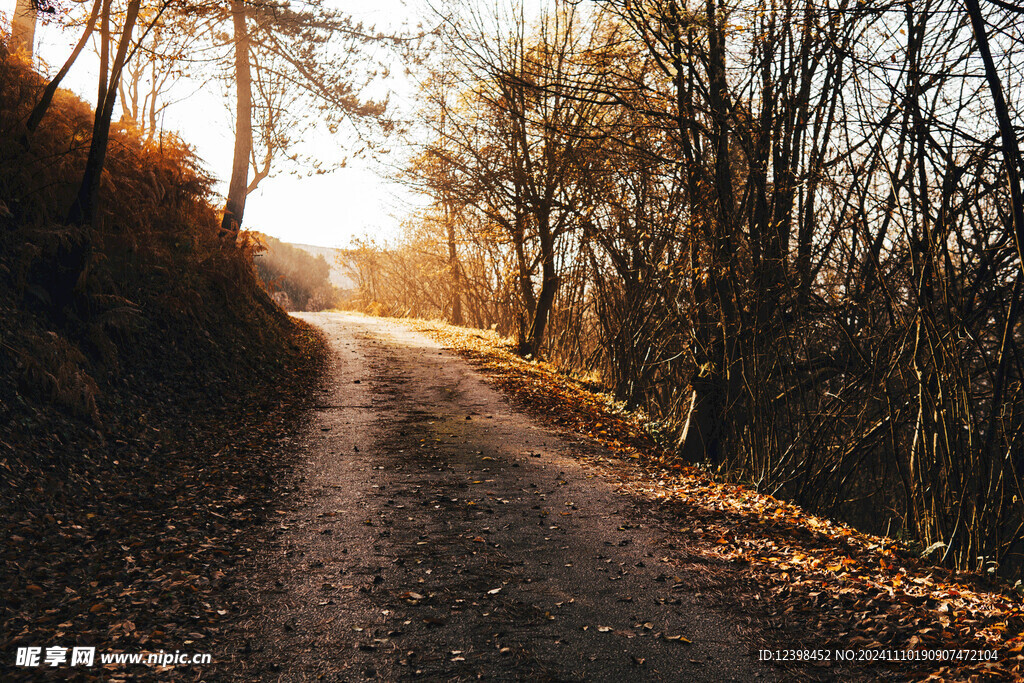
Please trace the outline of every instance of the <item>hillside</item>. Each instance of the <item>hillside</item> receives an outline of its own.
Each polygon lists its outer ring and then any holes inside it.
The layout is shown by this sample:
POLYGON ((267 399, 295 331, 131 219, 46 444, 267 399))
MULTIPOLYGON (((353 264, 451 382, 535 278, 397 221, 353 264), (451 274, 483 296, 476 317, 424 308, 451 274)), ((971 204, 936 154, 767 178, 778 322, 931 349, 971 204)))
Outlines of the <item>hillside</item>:
POLYGON ((330 283, 342 291, 354 290, 359 286, 352 274, 351 268, 347 265, 347 261, 350 257, 350 250, 337 247, 327 247, 297 243, 285 243, 316 256, 322 256, 330 267, 330 283))
POLYGON ((262 286, 280 307, 290 311, 319 311, 337 306, 346 294, 334 284, 340 267, 329 250, 324 249, 329 258, 320 253, 314 253, 305 248, 285 242, 261 233, 252 233, 259 245, 254 260, 257 276, 262 286))
POLYGON ((167 591, 209 574, 237 549, 213 557, 209 547, 232 548, 238 524, 248 523, 274 484, 275 463, 245 449, 294 420, 290 398, 315 375, 321 355, 317 334, 279 309, 259 286, 252 265, 252 246, 244 234, 237 244, 222 242, 209 177, 185 142, 171 136, 150 144, 124 129, 112 130, 95 225, 82 227, 62 222, 84 165, 92 109, 70 93, 60 91, 37 132, 26 140, 23 122, 44 85, 35 71, 0 53, 0 505, 4 540, 0 579, 5 588, 0 607, 4 653, 13 653, 17 646, 47 645, 69 632, 80 642, 112 647, 124 636, 144 634, 149 646, 181 644, 180 633, 206 629, 192 618, 202 592, 167 591), (92 254, 67 307, 57 307, 48 293, 62 246, 90 241, 92 254))

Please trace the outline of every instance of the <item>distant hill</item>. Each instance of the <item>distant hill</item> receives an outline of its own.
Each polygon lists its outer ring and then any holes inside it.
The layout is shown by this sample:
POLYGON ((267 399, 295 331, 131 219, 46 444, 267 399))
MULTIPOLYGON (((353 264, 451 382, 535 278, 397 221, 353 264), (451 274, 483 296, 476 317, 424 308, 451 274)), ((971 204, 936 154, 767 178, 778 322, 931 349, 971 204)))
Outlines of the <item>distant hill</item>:
POLYGON ((323 256, 330 268, 329 282, 342 291, 357 289, 357 284, 344 264, 349 257, 350 250, 332 247, 327 247, 297 243, 284 243, 317 256, 323 256))

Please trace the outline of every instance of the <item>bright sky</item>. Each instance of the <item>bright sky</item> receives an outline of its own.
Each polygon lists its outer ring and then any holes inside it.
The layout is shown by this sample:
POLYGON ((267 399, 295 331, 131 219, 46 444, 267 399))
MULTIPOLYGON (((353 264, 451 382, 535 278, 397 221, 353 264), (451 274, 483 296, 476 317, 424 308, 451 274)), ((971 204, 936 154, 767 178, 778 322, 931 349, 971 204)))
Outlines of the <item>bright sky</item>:
MULTIPOLYGON (((319 176, 297 177, 286 164, 279 164, 277 177, 266 178, 247 200, 244 227, 262 231, 285 241, 327 246, 348 246, 355 237, 371 237, 380 242, 398 237, 401 218, 424 201, 401 186, 382 177, 380 165, 362 159, 350 159, 347 167, 319 176)), ((178 131, 182 138, 194 146, 208 169, 220 182, 218 190, 224 193, 230 172, 233 146, 233 101, 224 100, 221 85, 214 83, 201 92, 192 93, 168 109, 164 121, 165 128, 178 131)), ((385 28, 413 14, 404 0, 334 0, 333 4, 369 25, 385 28)), ((69 44, 78 36, 63 33, 55 26, 40 25, 36 33, 37 56, 53 65, 50 73, 56 71, 70 52, 69 44)), ((95 58, 84 53, 63 84, 91 103, 95 97, 95 58)), ((304 141, 328 158, 341 158, 352 141, 342 136, 324 136, 304 141)), ((411 106, 411 83, 399 83, 390 103, 402 110, 411 106)), ((16 0, 0 0, 1 21, 7 26, 16 0)))

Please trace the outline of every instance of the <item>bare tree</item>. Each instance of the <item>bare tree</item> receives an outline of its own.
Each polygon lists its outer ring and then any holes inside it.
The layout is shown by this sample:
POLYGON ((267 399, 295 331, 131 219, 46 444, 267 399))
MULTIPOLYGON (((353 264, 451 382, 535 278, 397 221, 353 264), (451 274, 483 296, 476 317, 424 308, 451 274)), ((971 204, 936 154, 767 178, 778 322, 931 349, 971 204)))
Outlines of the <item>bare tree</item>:
POLYGON ((300 126, 324 125, 333 132, 343 125, 358 126, 364 121, 373 126, 372 136, 390 131, 394 124, 385 117, 386 103, 365 99, 359 94, 367 85, 386 73, 386 69, 374 67, 364 48, 370 45, 386 45, 400 52, 408 45, 416 42, 418 35, 383 35, 316 1, 294 8, 259 0, 233 0, 230 14, 232 31, 227 43, 232 48, 232 77, 235 100, 235 145, 222 231, 228 238, 235 236, 243 222, 245 199, 271 171, 274 160, 287 153, 291 135, 300 126))
POLYGON ((473 7, 451 20, 446 37, 457 59, 447 97, 426 96, 425 119, 431 134, 411 175, 436 200, 398 248, 376 252, 375 306, 398 313, 444 313, 451 282, 442 278, 453 224, 440 209, 454 196, 468 320, 518 334, 521 350, 599 380, 648 419, 652 429, 682 460, 710 464, 722 474, 881 533, 902 534, 951 566, 1017 575, 1024 569, 1024 365, 1022 361, 1019 113, 1012 100, 1023 76, 1019 12, 1009 3, 885 3, 867 6, 849 2, 752 3, 745 0, 635 0, 572 8, 557 17, 585 15, 586 32, 512 12, 498 19, 473 7))

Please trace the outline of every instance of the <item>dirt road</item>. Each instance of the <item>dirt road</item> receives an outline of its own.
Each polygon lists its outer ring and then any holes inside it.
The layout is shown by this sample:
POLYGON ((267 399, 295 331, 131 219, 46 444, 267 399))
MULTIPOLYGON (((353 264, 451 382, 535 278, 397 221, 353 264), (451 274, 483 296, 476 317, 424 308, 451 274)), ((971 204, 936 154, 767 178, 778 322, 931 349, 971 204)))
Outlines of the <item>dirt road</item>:
POLYGON ((262 614, 247 626, 248 642, 234 672, 240 679, 291 680, 435 680, 682 681, 771 680, 779 674, 758 664, 742 614, 714 607, 706 594, 710 579, 685 562, 687 553, 595 471, 572 456, 582 447, 519 414, 464 361, 397 323, 335 313, 301 315, 326 333, 332 348, 331 371, 302 444, 306 467, 292 509, 282 510, 259 559, 262 569, 246 590, 262 614))

